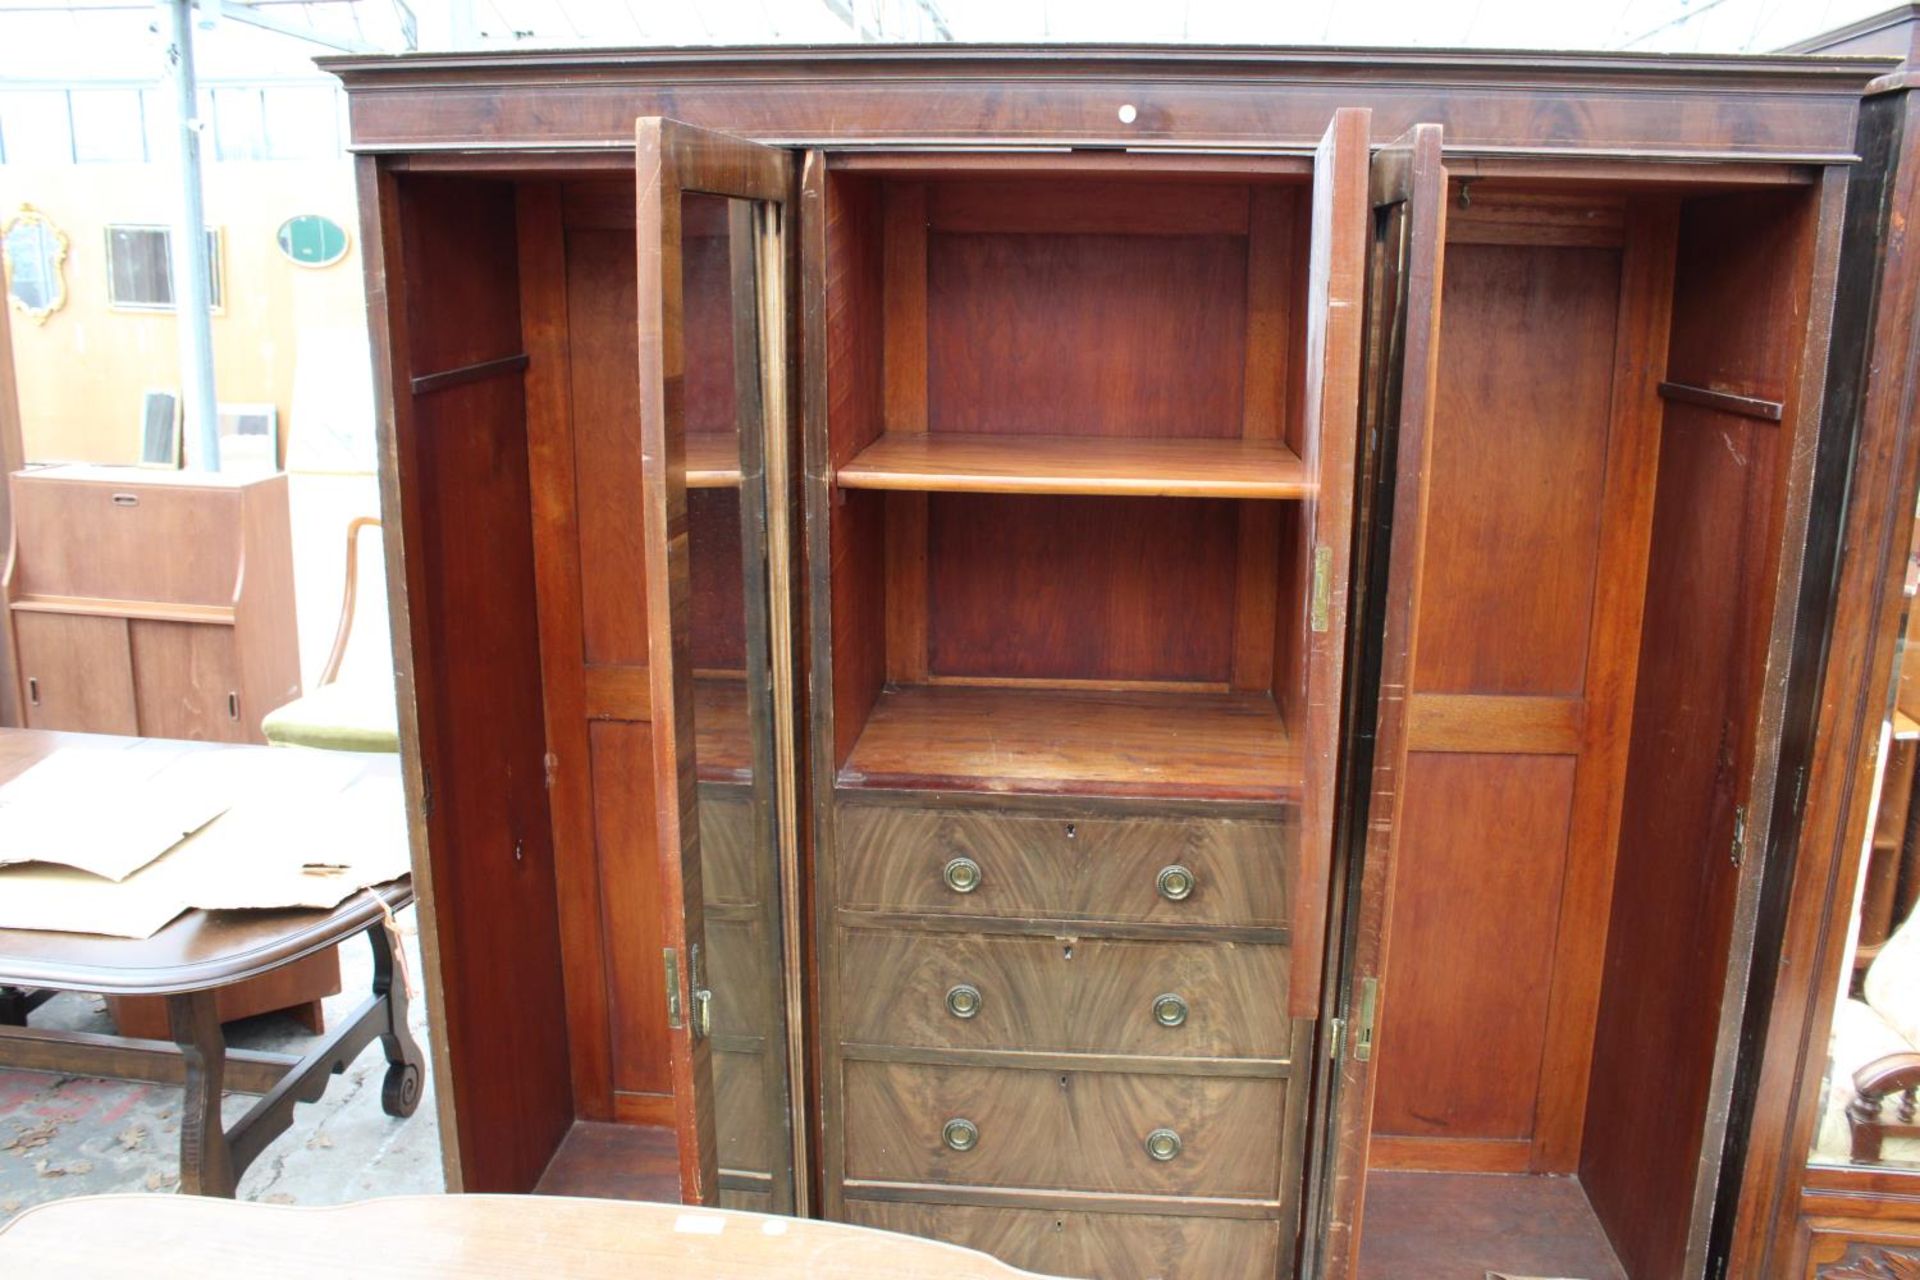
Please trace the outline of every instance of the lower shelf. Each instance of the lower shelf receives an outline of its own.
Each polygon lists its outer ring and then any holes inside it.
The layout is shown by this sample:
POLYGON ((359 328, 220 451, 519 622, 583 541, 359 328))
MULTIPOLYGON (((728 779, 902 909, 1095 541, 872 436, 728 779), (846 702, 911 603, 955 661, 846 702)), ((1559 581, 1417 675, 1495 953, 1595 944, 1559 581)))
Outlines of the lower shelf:
POLYGON ((674 1130, 661 1126, 575 1121, 561 1142, 533 1191, 538 1194, 668 1202, 680 1201, 679 1168, 674 1130))
POLYGON ((1521 1277, 1577 1277, 1581 1280, 1628 1280, 1577 1179, 1571 1177, 1374 1171, 1368 1174, 1358 1273, 1362 1280, 1394 1280, 1417 1275, 1426 1280, 1484 1280, 1490 1272, 1521 1277))
POLYGON ((1052 794, 1056 793, 1280 802, 1299 798, 1303 763, 1270 695, 1250 693, 1118 692, 949 685, 893 687, 882 692, 838 779, 841 786, 1052 794))

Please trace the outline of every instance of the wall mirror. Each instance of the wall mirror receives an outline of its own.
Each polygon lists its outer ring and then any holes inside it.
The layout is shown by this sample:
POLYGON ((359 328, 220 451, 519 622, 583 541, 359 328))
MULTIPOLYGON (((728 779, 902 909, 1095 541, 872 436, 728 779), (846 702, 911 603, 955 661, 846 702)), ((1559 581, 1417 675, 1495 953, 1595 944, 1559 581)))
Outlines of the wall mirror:
POLYGON ((4 243, 5 271, 11 304, 39 325, 66 303, 64 266, 69 240, 41 211, 24 204, 0 226, 0 238, 4 243))

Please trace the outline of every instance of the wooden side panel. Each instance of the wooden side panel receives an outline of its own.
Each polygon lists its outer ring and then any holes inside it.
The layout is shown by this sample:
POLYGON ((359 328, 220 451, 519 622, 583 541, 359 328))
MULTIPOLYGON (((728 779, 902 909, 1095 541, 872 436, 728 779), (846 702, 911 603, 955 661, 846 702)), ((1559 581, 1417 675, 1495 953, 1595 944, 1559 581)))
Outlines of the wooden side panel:
POLYGON ((447 1070, 464 1189, 523 1193, 534 1185, 573 1118, 550 818, 546 796, 524 395, 520 378, 508 374, 414 397, 406 379, 521 353, 512 189, 489 183, 413 178, 386 188, 398 226, 382 243, 388 285, 397 286, 387 320, 404 335, 394 345, 394 474, 386 512, 400 515, 400 551, 409 629, 405 655, 411 666, 421 772, 447 1070))
POLYGON ((28 728, 132 735, 140 732, 126 619, 115 617, 18 613, 13 614, 25 723, 28 728))
MULTIPOLYGON (((1679 1274, 1688 1266, 1702 1167, 1720 1153, 1703 1145, 1719 1058, 1723 991, 1735 946, 1734 922, 1746 854, 1733 846, 1737 823, 1752 829, 1753 771, 1762 746, 1756 721, 1767 698, 1761 680, 1771 649, 1788 482, 1799 470, 1788 447, 1793 428, 1679 401, 1668 404, 1662 436, 1636 701, 1623 808, 1618 866, 1580 1174, 1630 1274, 1679 1274)), ((1693 201, 1683 210, 1668 379, 1686 384, 1791 401, 1800 375, 1796 353, 1809 315, 1815 204, 1802 193, 1693 201)))
MULTIPOLYGON (((879 184, 868 181, 833 179, 825 185, 824 228, 826 383, 825 457, 809 464, 837 467, 879 437, 883 429, 883 350, 874 337, 881 327, 883 235, 879 184)), ((886 678, 887 573, 886 496, 875 492, 841 493, 828 506, 830 564, 824 584, 829 603, 834 729, 833 758, 823 771, 828 776, 846 759, 886 678)))

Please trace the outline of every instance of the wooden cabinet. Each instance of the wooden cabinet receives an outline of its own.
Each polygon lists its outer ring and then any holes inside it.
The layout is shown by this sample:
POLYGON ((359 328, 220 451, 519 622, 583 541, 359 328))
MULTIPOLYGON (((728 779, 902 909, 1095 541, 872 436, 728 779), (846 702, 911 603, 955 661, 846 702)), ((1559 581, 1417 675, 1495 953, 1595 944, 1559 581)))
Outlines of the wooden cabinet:
POLYGON ((155 473, 126 469, 62 466, 25 470, 12 476, 13 553, 4 583, 26 724, 36 728, 219 741, 261 741, 260 718, 300 693, 285 477, 243 480, 215 475, 155 473))
POLYGON ((1826 525, 1813 491, 1851 427, 1822 408, 1859 89, 1877 67, 1836 60, 950 49, 331 60, 352 98, 384 406, 404 733, 434 956, 436 1065, 452 1187, 628 1187, 648 1167, 694 1198, 931 1233, 1062 1274, 1392 1276, 1695 1275, 1726 1253, 1732 1160, 1743 1156, 1746 993, 1779 935, 1763 904, 1791 837, 1806 554, 1826 525), (497 1053, 500 1005, 518 1010, 512 1058, 497 1053))

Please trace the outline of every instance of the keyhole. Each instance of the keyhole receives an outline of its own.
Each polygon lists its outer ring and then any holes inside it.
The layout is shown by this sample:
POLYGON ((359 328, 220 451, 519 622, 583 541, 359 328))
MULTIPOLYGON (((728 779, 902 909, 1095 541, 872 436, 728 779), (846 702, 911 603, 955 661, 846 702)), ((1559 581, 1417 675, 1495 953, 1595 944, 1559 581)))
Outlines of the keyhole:
POLYGON ((1063 959, 1069 961, 1073 959, 1074 949, 1071 943, 1063 945, 1063 959))
POLYGON ((1065 827, 1065 838, 1069 840, 1075 839, 1077 835, 1077 824, 1073 823, 1068 823, 1065 827))
POLYGON ((516 839, 513 848, 513 857, 516 862, 523 862, 523 841, 516 839))

